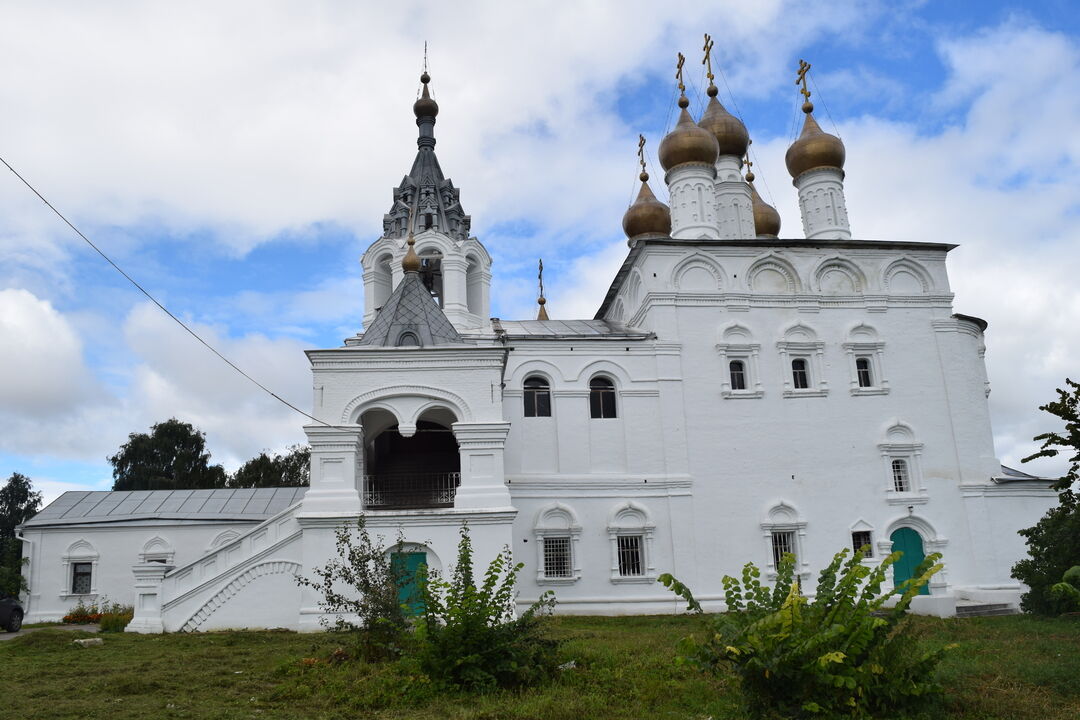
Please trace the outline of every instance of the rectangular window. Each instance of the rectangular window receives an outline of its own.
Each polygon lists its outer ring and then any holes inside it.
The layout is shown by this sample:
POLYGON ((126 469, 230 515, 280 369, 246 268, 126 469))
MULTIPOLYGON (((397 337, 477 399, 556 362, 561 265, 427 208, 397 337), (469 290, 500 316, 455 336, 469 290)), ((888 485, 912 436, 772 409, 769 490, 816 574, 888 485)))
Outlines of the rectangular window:
POLYGON ((772 534, 772 549, 774 566, 778 566, 782 558, 785 553, 795 554, 795 542, 794 531, 774 531, 772 534))
POLYGON ((907 462, 903 459, 894 459, 891 464, 894 490, 897 492, 910 492, 910 482, 907 462))
POLYGON ((642 555, 643 539, 641 535, 617 536, 617 544, 619 571, 619 575, 625 577, 642 576, 644 572, 643 568, 644 564, 642 555))
POLYGON ((543 538, 544 556, 544 576, 548 578, 571 578, 571 537, 563 536, 561 537, 547 537, 543 538))
POLYGON ((743 361, 739 360, 734 360, 729 363, 730 378, 731 390, 746 390, 745 366, 743 361))
POLYGON ((856 554, 860 554, 864 558, 873 558, 872 543, 872 536, 870 531, 852 531, 852 543, 853 549, 856 554))
POLYGON ((792 360, 792 369, 793 387, 796 389, 807 389, 810 387, 807 360, 800 358, 792 360))
POLYGON ((90 594, 91 590, 92 563, 72 563, 72 594, 90 594))
POLYGON ((856 359, 856 365, 858 384, 860 388, 868 388, 873 387, 873 378, 870 358, 866 357, 860 357, 856 359))

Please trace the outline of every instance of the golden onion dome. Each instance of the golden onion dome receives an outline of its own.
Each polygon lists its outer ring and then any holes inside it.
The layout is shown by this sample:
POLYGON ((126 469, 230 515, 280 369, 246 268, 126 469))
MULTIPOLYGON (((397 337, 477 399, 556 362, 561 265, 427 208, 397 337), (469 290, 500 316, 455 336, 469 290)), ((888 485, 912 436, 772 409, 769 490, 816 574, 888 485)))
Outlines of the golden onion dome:
POLYGON ((788 149, 785 158, 786 164, 791 177, 796 178, 808 170, 821 167, 843 169, 846 153, 843 143, 839 138, 822 130, 812 115, 813 104, 807 100, 802 107, 806 117, 801 135, 788 149))
POLYGON ((402 260, 402 270, 407 273, 412 272, 418 272, 421 268, 421 261, 414 248, 415 242, 414 237, 410 231, 407 241, 407 251, 402 260))
POLYGON ((659 160, 666 172, 683 164, 693 163, 714 164, 718 155, 719 148, 713 133, 696 125, 687 109, 689 102, 684 93, 678 102, 681 112, 678 122, 673 130, 662 139, 659 149, 659 160))
POLYGON ((714 135, 718 143, 720 156, 731 156, 742 157, 746 152, 749 141, 748 133, 744 124, 737 118, 729 113, 717 99, 718 89, 715 85, 710 84, 707 93, 710 99, 698 125, 714 135))
POLYGON ((428 87, 430 80, 430 76, 426 71, 421 74, 420 79, 423 85, 422 95, 414 104, 414 113, 417 118, 426 117, 436 117, 438 113, 439 109, 437 102, 431 98, 428 87))
POLYGON ((753 183, 755 177, 753 172, 747 172, 746 179, 751 191, 752 206, 756 237, 763 237, 774 238, 778 237, 781 226, 781 219, 778 212, 761 198, 753 183))
POLYGON ((636 200, 627 210, 624 215, 622 225, 627 236, 631 239, 647 235, 658 236, 669 236, 671 231, 671 215, 670 208, 655 197, 648 184, 649 174, 643 171, 640 176, 642 185, 636 200))

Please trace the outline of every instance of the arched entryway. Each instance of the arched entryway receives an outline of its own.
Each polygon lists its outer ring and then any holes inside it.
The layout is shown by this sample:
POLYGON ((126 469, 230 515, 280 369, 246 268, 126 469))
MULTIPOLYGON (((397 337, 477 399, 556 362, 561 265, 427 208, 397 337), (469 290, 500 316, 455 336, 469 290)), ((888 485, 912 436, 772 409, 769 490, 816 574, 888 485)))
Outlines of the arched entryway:
POLYGON ((396 418, 388 410, 376 409, 363 413, 365 474, 363 480, 364 506, 369 509, 405 509, 453 507, 457 488, 460 483, 460 457, 458 445, 451 428, 456 419, 453 413, 444 408, 431 408, 417 419, 415 432, 409 437, 401 436, 396 418))
MULTIPOLYGON (((914 576, 914 571, 925 558, 922 536, 915 530, 909 527, 899 527, 890 536, 893 552, 900 551, 903 555, 893 564, 894 584, 897 588, 904 582, 914 576)), ((925 585, 918 590, 920 595, 930 595, 929 585, 925 585)))

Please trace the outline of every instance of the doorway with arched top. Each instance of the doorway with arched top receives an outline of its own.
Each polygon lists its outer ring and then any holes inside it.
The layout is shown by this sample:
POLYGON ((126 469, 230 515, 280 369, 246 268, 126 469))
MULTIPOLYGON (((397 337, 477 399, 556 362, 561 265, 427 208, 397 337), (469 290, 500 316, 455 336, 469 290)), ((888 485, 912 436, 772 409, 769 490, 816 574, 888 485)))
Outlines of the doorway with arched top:
MULTIPOLYGON (((893 564, 894 580, 894 586, 898 587, 905 581, 912 578, 915 570, 924 559, 925 555, 922 538, 917 531, 909 527, 901 527, 894 531, 890 536, 893 552, 900 551, 903 555, 893 564)), ((930 595, 929 585, 923 585, 919 591, 919 595, 930 595)))

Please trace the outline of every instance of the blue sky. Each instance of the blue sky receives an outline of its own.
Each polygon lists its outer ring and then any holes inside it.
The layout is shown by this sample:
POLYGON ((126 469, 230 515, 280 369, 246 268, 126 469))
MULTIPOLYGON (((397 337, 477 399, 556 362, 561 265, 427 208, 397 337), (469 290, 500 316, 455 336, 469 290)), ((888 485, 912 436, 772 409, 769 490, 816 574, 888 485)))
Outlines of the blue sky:
MULTIPOLYGON (((800 57, 811 61, 818 117, 848 145, 848 203, 856 238, 959 242, 949 261, 957 310, 989 319, 988 360, 998 455, 1014 465, 1049 421, 1036 410, 1075 368, 1080 342, 1074 327, 1080 299, 1074 278, 1080 247, 1075 194, 1080 166, 1080 22, 1071 3, 778 2, 553 4, 542 13, 494 3, 367 5, 360 3, 193 3, 172 7, 135 3, 0 5, 0 63, 19 70, 0 79, 0 152, 131 275, 255 376, 303 408, 311 403, 304 348, 335 346, 360 329, 363 301, 358 258, 379 233, 392 190, 413 161, 416 130, 411 113, 424 39, 429 41, 433 87, 442 108, 436 130, 442 167, 459 187, 474 230, 494 257, 493 314, 510 319, 533 314, 535 258, 543 255, 552 317, 591 317, 626 250, 619 219, 635 191, 637 132, 654 148, 673 118, 675 52, 685 52, 695 115, 702 104, 701 33, 712 33, 722 101, 741 114, 755 140, 755 172, 784 219, 783 237, 801 236, 795 198, 782 161, 799 101, 793 75, 800 57)), ((259 452, 302 441, 302 418, 262 396, 174 327, 8 174, 0 176, 0 477, 23 471, 51 496, 67 487, 109 487, 107 458, 129 434, 175 414, 205 430, 213 457, 231 467, 259 452)))

